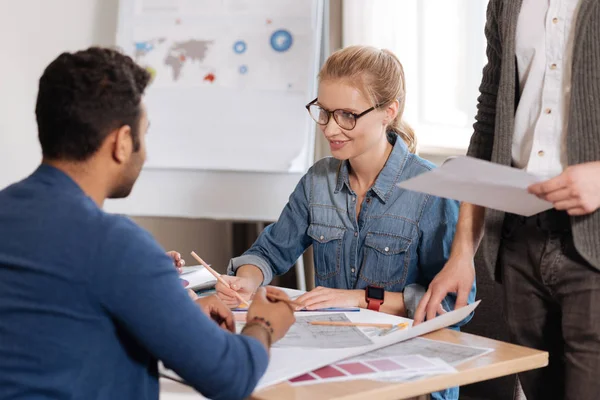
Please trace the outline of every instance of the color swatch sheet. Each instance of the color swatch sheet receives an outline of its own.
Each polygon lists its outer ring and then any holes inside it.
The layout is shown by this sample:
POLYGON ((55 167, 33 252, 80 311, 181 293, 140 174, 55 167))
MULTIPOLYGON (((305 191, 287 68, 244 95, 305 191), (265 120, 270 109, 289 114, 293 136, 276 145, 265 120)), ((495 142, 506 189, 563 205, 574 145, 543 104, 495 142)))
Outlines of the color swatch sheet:
POLYGON ((418 355, 412 355, 410 356, 388 357, 369 359, 363 359, 359 357, 355 359, 339 362, 332 365, 326 366, 308 373, 289 380, 289 383, 293 385, 301 385, 339 381, 344 381, 357 379, 400 378, 404 377, 409 379, 415 376, 419 376, 436 375, 444 373, 453 373, 457 370, 440 359, 431 359, 418 355))
POLYGON ((420 338, 415 338, 386 347, 312 371, 289 380, 290 384, 309 384, 343 380, 362 379, 380 380, 391 382, 400 382, 418 379, 433 375, 456 372, 455 366, 488 353, 493 349, 468 346, 420 338))

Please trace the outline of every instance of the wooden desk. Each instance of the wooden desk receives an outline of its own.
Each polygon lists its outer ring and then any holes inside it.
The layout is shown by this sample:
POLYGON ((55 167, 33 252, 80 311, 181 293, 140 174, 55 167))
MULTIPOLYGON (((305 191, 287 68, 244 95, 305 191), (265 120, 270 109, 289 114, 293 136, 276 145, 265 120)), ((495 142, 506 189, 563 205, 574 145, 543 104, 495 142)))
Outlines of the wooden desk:
MULTIPOLYGON (((380 400, 387 400, 406 399, 440 390, 449 387, 469 384, 546 366, 548 362, 548 353, 464 333, 447 330, 442 330, 423 336, 430 339, 480 347, 493 348, 493 352, 457 366, 459 373, 436 376, 413 382, 401 383, 391 383, 363 380, 339 382, 293 387, 287 384, 280 384, 257 393, 251 397, 255 400, 322 400, 326 399, 347 400, 362 400, 366 398, 376 398, 380 400)), ((181 384, 161 379, 161 400, 187 400, 202 398, 192 389, 181 384)))

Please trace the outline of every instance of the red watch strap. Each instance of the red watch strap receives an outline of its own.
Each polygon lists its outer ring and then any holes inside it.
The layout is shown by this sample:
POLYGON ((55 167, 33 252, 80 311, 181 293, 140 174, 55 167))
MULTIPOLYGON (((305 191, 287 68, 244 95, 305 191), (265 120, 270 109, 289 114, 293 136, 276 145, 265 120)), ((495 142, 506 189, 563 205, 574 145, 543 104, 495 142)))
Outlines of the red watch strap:
POLYGON ((372 299, 368 299, 367 302, 368 302, 367 307, 370 310, 375 311, 379 311, 381 306, 383 302, 383 300, 372 299))

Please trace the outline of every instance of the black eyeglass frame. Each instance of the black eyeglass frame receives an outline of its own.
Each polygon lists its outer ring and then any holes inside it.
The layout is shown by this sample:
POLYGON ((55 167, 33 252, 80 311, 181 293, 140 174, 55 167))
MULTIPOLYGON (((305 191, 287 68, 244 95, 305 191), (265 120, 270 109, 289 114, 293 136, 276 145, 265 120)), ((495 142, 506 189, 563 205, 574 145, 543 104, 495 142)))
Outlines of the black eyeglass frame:
POLYGON ((327 113, 327 119, 325 123, 321 123, 315 119, 310 111, 310 107, 316 104, 318 98, 315 98, 314 100, 308 103, 305 107, 313 120, 318 124, 323 126, 328 124, 330 120, 332 115, 336 123, 341 128, 345 130, 351 130, 355 128, 358 119, 372 111, 381 106, 382 105, 376 105, 358 114, 347 111, 342 109, 338 109, 330 111, 323 108, 324 107, 318 106, 327 113), (345 128, 340 125, 336 117, 336 112, 339 111, 352 115, 354 118, 354 125, 350 128, 345 128))

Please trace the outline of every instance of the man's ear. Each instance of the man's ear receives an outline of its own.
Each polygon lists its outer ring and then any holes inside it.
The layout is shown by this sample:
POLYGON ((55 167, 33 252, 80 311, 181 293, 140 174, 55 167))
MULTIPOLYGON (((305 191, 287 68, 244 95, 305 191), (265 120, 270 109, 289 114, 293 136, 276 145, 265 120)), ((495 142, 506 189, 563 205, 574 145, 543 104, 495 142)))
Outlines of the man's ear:
POLYGON ((131 129, 129 125, 124 125, 114 131, 109 135, 113 136, 112 156, 115 161, 120 164, 125 163, 129 160, 133 151, 133 142, 131 134, 131 129))

